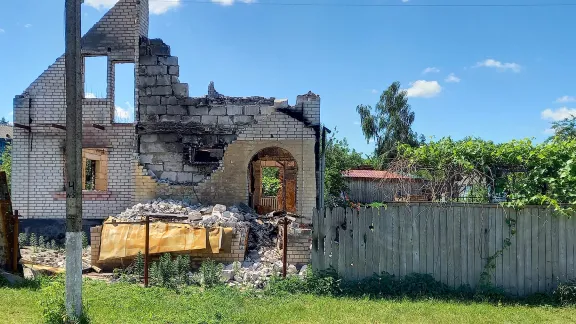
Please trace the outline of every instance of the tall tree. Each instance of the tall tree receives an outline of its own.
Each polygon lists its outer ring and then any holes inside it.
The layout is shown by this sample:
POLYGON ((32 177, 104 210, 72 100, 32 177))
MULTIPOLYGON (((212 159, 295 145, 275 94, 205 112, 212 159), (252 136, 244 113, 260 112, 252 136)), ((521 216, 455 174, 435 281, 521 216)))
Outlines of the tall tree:
POLYGON ((552 128, 555 134, 554 136, 565 140, 576 139, 576 116, 572 115, 570 118, 566 118, 560 121, 552 122, 552 128))
POLYGON ((8 120, 7 122, 6 118, 2 117, 0 120, 0 125, 8 125, 8 120))
POLYGON ((363 134, 368 142, 374 140, 376 145, 375 154, 382 160, 384 165, 397 155, 398 144, 407 144, 411 146, 417 146, 424 141, 423 136, 419 139, 417 134, 411 128, 415 115, 408 103, 407 95, 406 91, 401 90, 399 82, 393 82, 382 94, 374 109, 369 105, 359 105, 356 109, 360 116, 363 134))
POLYGON ((345 179, 342 174, 342 172, 359 166, 366 163, 361 154, 350 148, 346 139, 347 138, 339 139, 337 137, 337 132, 336 128, 326 141, 325 162, 325 196, 339 196, 341 192, 346 191, 345 179))

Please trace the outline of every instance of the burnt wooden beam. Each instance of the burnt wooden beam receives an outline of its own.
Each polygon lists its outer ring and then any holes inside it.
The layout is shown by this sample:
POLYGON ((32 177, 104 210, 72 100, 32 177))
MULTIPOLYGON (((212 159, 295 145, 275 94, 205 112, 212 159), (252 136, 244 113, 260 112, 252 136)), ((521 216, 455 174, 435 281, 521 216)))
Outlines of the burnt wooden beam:
POLYGON ((96 124, 92 124, 92 127, 100 130, 105 130, 105 127, 101 125, 96 124))
POLYGON ((30 132, 31 131, 31 127, 26 125, 24 125, 17 123, 13 123, 13 125, 14 127, 24 129, 30 132))
POLYGON ((66 130, 66 127, 61 125, 55 124, 53 124, 49 125, 53 128, 61 129, 62 130, 66 130))

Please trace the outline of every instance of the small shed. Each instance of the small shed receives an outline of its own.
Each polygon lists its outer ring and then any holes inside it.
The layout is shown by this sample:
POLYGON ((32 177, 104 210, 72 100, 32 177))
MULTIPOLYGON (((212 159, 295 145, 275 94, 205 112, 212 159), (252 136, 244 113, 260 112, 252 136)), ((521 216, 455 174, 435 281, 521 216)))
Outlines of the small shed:
POLYGON ((406 175, 384 170, 376 170, 364 168, 344 171, 342 175, 346 178, 347 193, 350 200, 361 203, 383 202, 404 201, 428 201, 428 196, 425 192, 425 188, 426 180, 412 175, 406 175))

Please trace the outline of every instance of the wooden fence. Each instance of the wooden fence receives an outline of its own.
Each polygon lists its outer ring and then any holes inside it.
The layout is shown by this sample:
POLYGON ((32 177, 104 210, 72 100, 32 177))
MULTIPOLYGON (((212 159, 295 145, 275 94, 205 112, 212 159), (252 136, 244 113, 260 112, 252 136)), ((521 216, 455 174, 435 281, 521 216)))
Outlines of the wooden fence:
POLYGON ((313 217, 312 266, 316 271, 333 267, 343 277, 349 279, 361 279, 384 271, 397 276, 404 276, 411 273, 428 273, 438 280, 453 287, 467 284, 474 288, 477 284, 489 258, 495 256, 495 267, 491 272, 492 284, 504 288, 507 293, 522 295, 538 292, 551 291, 559 283, 576 277, 576 218, 553 216, 551 210, 540 207, 529 207, 518 211, 493 205, 458 204, 442 205, 430 203, 389 204, 387 208, 354 210, 338 208, 321 213, 315 212, 313 217))

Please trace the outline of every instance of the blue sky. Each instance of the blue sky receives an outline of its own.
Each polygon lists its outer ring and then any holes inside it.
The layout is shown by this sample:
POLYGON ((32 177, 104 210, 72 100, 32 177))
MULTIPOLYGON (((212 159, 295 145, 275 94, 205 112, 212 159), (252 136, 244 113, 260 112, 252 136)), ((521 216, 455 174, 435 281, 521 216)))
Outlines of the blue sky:
MULTIPOLYGON (((363 139, 355 109, 358 104, 375 104, 382 90, 397 79, 409 92, 411 105, 416 114, 414 130, 427 136, 460 138, 471 135, 497 141, 529 137, 544 140, 551 120, 576 114, 576 46, 572 40, 576 24, 576 7, 413 7, 419 4, 457 4, 463 1, 435 0, 376 0, 372 1, 332 0, 271 0, 245 1, 221 0, 217 3, 199 3, 188 0, 150 0, 153 12, 150 23, 150 36, 161 38, 172 47, 172 54, 179 57, 181 80, 190 84, 190 93, 194 96, 206 95, 209 81, 214 81, 218 91, 226 95, 237 96, 259 95, 286 98, 294 105, 297 95, 311 90, 322 97, 322 120, 330 128, 338 127, 339 136, 345 136, 355 149, 369 153, 373 147, 363 139), (265 3, 373 3, 396 4, 400 7, 276 6, 265 3)), ((11 118, 13 96, 21 92, 64 51, 64 1, 52 0, 6 1, 0 14, 0 59, 3 63, 0 81, 0 115, 11 118)), ((114 0, 86 0, 83 6, 83 26, 84 32, 101 17, 114 0)), ((132 92, 130 81, 118 86, 124 97, 117 100, 126 108, 132 92)), ((505 0, 506 4, 523 4, 527 0, 505 0)))

